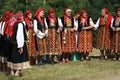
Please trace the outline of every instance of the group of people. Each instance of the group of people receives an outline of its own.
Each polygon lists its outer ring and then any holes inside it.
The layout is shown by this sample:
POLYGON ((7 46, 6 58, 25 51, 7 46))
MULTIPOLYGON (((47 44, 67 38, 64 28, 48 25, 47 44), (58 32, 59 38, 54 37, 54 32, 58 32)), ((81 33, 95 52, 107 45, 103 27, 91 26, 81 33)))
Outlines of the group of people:
POLYGON ((6 10, 3 14, 0 23, 0 71, 6 72, 12 75, 16 76, 20 76, 20 70, 30 68, 30 65, 35 65, 35 64, 39 65, 45 63, 43 62, 48 62, 52 64, 61 60, 64 64, 65 63, 69 62, 69 58, 71 53, 73 52, 77 52, 81 53, 81 61, 85 60, 90 60, 89 55, 90 51, 91 53, 93 48, 92 43, 92 35, 92 31, 98 29, 97 46, 100 50, 101 54, 101 59, 108 59, 108 54, 112 51, 114 51, 115 55, 116 56, 112 59, 115 60, 120 60, 120 8, 117 8, 116 13, 116 17, 114 18, 109 12, 107 8, 105 8, 101 9, 101 14, 96 24, 95 25, 92 19, 88 14, 86 10, 76 11, 76 14, 74 18, 71 13, 72 10, 69 8, 65 8, 63 16, 60 18, 57 17, 53 8, 49 9, 46 17, 44 16, 44 12, 43 8, 38 8, 35 13, 33 18, 32 14, 33 15, 31 10, 26 10, 24 14, 20 11, 14 13, 14 12, 10 10, 6 10), (62 58, 61 59, 57 56, 61 54, 62 58), (46 56, 46 61, 43 61, 44 56, 46 56))

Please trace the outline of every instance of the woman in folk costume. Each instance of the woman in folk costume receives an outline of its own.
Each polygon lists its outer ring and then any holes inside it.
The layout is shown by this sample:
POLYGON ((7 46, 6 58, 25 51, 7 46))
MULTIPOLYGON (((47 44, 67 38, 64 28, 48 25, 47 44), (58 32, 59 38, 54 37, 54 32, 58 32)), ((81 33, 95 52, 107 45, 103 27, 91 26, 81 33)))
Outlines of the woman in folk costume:
POLYGON ((42 8, 38 8, 36 12, 35 13, 34 26, 34 30, 36 37, 36 43, 37 53, 38 51, 37 55, 37 59, 38 65, 41 64, 43 55, 47 54, 48 52, 47 48, 48 49, 47 47, 46 36, 48 32, 48 28, 45 24, 44 15, 44 10, 42 8))
POLYGON ((78 20, 78 52, 81 52, 81 60, 84 60, 84 56, 86 60, 89 60, 89 53, 92 52, 92 47, 93 49, 92 44, 92 29, 94 26, 94 24, 92 18, 88 16, 88 15, 86 10, 81 10, 81 14, 78 20))
POLYGON ((99 48, 101 53, 101 59, 105 59, 105 61, 108 57, 108 55, 110 51, 110 33, 111 29, 110 29, 112 21, 113 23, 113 18, 111 14, 110 14, 106 8, 102 8, 104 9, 101 9, 101 15, 97 22, 95 26, 96 30, 98 27, 98 31, 97 44, 97 48, 99 48))
POLYGON ((62 18, 61 16, 62 26, 63 24, 62 37, 62 45, 61 43, 62 49, 62 61, 65 62, 69 62, 69 57, 70 53, 76 51, 76 45, 75 32, 74 33, 75 28, 74 23, 74 19, 71 14, 71 9, 70 8, 66 8, 64 12, 64 14, 62 18))
POLYGON ((9 74, 10 73, 11 65, 11 63, 12 65, 11 60, 12 46, 11 42, 10 44, 11 41, 12 33, 14 22, 16 22, 16 19, 14 17, 14 12, 11 11, 8 15, 9 16, 8 21, 8 25, 7 23, 5 32, 4 36, 5 34, 6 46, 7 60, 7 73, 9 74))
POLYGON ((35 45, 35 39, 33 27, 33 23, 32 12, 31 10, 26 10, 24 14, 24 21, 27 34, 28 39, 27 46, 30 59, 30 63, 31 65, 35 64, 36 48, 35 45))
POLYGON ((16 12, 15 16, 17 20, 14 24, 12 35, 11 40, 12 47, 11 60, 12 64, 11 69, 11 75, 17 76, 21 76, 20 73, 21 75, 20 71, 23 69, 29 68, 29 60, 27 48, 26 42, 27 40, 27 36, 23 22, 24 20, 22 12, 16 12))
POLYGON ((59 61, 55 61, 58 59, 54 59, 57 57, 55 55, 61 52, 61 44, 60 37, 60 33, 59 33, 61 28, 61 24, 59 18, 56 17, 55 12, 53 8, 51 8, 48 10, 48 14, 46 18, 46 22, 48 27, 48 35, 47 39, 48 47, 47 45, 49 54, 53 55, 51 57, 52 60, 51 63, 55 62, 53 61, 57 62, 59 61))
POLYGON ((1 34, 0 41, 1 45, 0 46, 0 52, 1 60, 1 64, 0 67, 1 65, 1 70, 4 72, 8 71, 7 70, 7 46, 5 36, 6 26, 7 28, 9 16, 8 15, 11 11, 10 10, 6 10, 3 15, 2 17, 0 31, 0 36, 1 34))
POLYGON ((115 58, 114 56, 113 60, 120 60, 120 44, 119 46, 120 42, 120 8, 117 8, 116 12, 116 16, 113 22, 112 28, 113 32, 112 36, 112 40, 111 43, 112 41, 111 48, 114 52, 115 54, 115 58))

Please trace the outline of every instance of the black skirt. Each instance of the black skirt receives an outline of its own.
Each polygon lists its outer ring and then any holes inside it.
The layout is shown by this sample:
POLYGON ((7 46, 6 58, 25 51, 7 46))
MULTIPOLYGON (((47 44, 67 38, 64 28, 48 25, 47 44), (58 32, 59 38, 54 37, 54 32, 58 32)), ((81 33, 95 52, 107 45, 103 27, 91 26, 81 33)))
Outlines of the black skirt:
POLYGON ((6 57, 6 42, 4 36, 1 36, 0 39, 0 56, 2 57, 6 57))
POLYGON ((29 61, 28 53, 26 43, 24 43, 23 49, 23 53, 21 54, 17 51, 20 49, 17 48, 17 44, 13 44, 12 49, 11 58, 11 62, 14 63, 20 63, 29 61))
POLYGON ((6 50, 7 48, 6 54, 8 63, 9 62, 11 62, 11 58, 13 45, 9 42, 6 42, 7 45, 6 50))

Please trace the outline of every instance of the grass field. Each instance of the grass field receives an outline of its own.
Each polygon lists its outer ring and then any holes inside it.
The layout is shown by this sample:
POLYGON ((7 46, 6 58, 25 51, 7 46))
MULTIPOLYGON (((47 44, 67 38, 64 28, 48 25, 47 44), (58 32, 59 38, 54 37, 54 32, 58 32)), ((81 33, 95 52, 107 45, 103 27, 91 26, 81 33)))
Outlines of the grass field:
MULTIPOLYGON (((82 61, 84 62, 78 61, 73 61, 69 63, 64 64, 62 63, 57 64, 53 65, 47 64, 43 66, 32 66, 32 68, 30 69, 24 70, 22 71, 23 77, 16 77, 10 76, 6 76, 2 73, 0 73, 0 80, 120 80, 120 62, 118 61, 114 61, 116 62, 109 60, 99 60, 99 59, 94 57, 94 58, 91 59, 91 61, 82 61)), ((93 56, 99 56, 96 54, 100 52, 98 50, 94 50, 93 53, 90 54, 93 56)))

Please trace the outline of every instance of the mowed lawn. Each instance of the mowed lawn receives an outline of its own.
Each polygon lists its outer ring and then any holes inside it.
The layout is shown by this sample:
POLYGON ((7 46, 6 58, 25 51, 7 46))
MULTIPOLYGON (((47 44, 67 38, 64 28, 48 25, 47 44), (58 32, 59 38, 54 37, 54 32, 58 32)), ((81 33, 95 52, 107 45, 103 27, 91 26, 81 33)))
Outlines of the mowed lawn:
MULTIPOLYGON (((118 61, 112 61, 111 59, 107 60, 99 60, 98 58, 94 57, 90 60, 92 61, 72 61, 69 63, 64 63, 66 64, 60 63, 53 65, 47 64, 43 66, 32 66, 32 68, 31 69, 23 70, 22 72, 23 76, 21 77, 6 76, 2 73, 0 73, 0 80, 120 80, 120 62, 118 61)), ((90 54, 93 56, 99 56, 99 52, 98 50, 94 50, 93 53, 90 54)))

